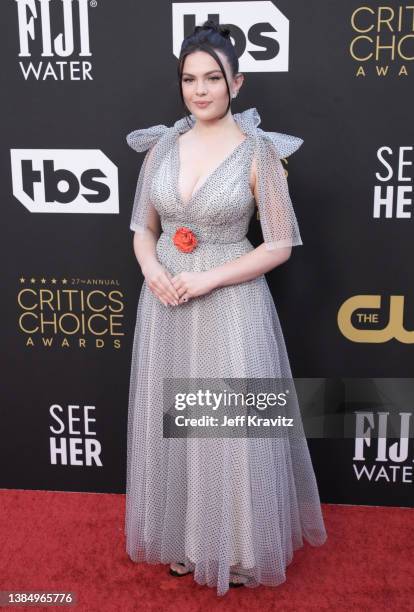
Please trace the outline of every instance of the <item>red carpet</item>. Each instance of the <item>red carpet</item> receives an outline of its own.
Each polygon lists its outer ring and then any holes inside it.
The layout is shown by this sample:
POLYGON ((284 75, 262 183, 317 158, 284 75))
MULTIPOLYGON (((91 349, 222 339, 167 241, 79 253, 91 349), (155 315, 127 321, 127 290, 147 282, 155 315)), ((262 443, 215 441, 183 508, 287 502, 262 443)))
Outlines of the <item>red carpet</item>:
MULTIPOLYGON (((385 610, 412 611, 414 607, 414 514, 413 509, 322 505, 328 536, 327 544, 319 548, 313 548, 305 542, 304 547, 296 551, 293 561, 287 569, 287 581, 278 587, 267 587, 230 589, 224 597, 217 597, 215 589, 195 584, 191 575, 180 578, 169 577, 167 565, 134 564, 126 555, 123 528, 125 497, 121 495, 12 490, 0 490, 0 538, 2 550, 0 560, 0 590, 38 590, 56 592, 72 591, 77 593, 78 605, 71 607, 43 606, 43 610, 110 611, 148 611, 249 610, 276 610, 297 612, 326 610, 363 612, 385 610)), ((41 607, 25 606, 18 609, 31 611, 41 607)))

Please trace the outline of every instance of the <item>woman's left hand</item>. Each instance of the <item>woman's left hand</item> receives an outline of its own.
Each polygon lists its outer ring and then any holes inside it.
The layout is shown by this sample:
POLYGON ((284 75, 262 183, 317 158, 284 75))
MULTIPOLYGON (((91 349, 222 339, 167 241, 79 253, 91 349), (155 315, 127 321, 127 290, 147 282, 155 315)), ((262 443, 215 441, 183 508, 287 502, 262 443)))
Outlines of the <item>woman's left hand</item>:
POLYGON ((191 272, 184 271, 179 273, 170 279, 175 288, 180 296, 179 301, 180 304, 186 302, 190 299, 196 297, 201 296, 209 292, 215 288, 215 285, 211 271, 191 272))

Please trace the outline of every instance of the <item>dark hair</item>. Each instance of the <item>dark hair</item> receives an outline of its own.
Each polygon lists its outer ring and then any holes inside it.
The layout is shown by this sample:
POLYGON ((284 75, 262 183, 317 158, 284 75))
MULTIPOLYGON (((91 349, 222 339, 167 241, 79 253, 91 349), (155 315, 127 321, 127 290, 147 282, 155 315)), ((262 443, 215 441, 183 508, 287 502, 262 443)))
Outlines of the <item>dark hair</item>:
MULTIPOLYGON (((231 97, 229 85, 222 62, 215 51, 216 48, 224 53, 229 63, 233 77, 239 70, 239 65, 238 58, 230 38, 230 29, 225 25, 221 25, 212 20, 207 20, 200 26, 195 26, 193 32, 183 40, 180 51, 178 69, 178 76, 180 95, 183 104, 185 108, 185 104, 182 89, 182 75, 185 58, 191 53, 195 51, 200 50, 207 52, 216 60, 220 67, 226 83, 229 99, 228 105, 223 117, 227 114, 231 104, 231 97)), ((186 116, 189 116, 188 110, 186 109, 186 116)))

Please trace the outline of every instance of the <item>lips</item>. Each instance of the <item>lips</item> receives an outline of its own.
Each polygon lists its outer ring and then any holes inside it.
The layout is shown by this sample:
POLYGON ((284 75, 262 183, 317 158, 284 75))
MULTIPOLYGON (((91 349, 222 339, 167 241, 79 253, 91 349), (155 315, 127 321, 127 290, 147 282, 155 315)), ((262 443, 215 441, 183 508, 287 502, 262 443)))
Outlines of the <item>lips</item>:
POLYGON ((209 105, 211 103, 209 102, 195 102, 195 104, 201 108, 203 108, 209 105))

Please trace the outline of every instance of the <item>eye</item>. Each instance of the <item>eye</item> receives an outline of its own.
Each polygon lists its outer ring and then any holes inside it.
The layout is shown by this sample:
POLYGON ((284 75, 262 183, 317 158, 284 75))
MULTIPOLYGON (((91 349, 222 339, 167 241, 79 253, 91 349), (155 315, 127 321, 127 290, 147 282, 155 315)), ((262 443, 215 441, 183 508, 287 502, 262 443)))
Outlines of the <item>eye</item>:
POLYGON ((210 77, 210 80, 220 80, 221 77, 219 76, 214 76, 210 77))

